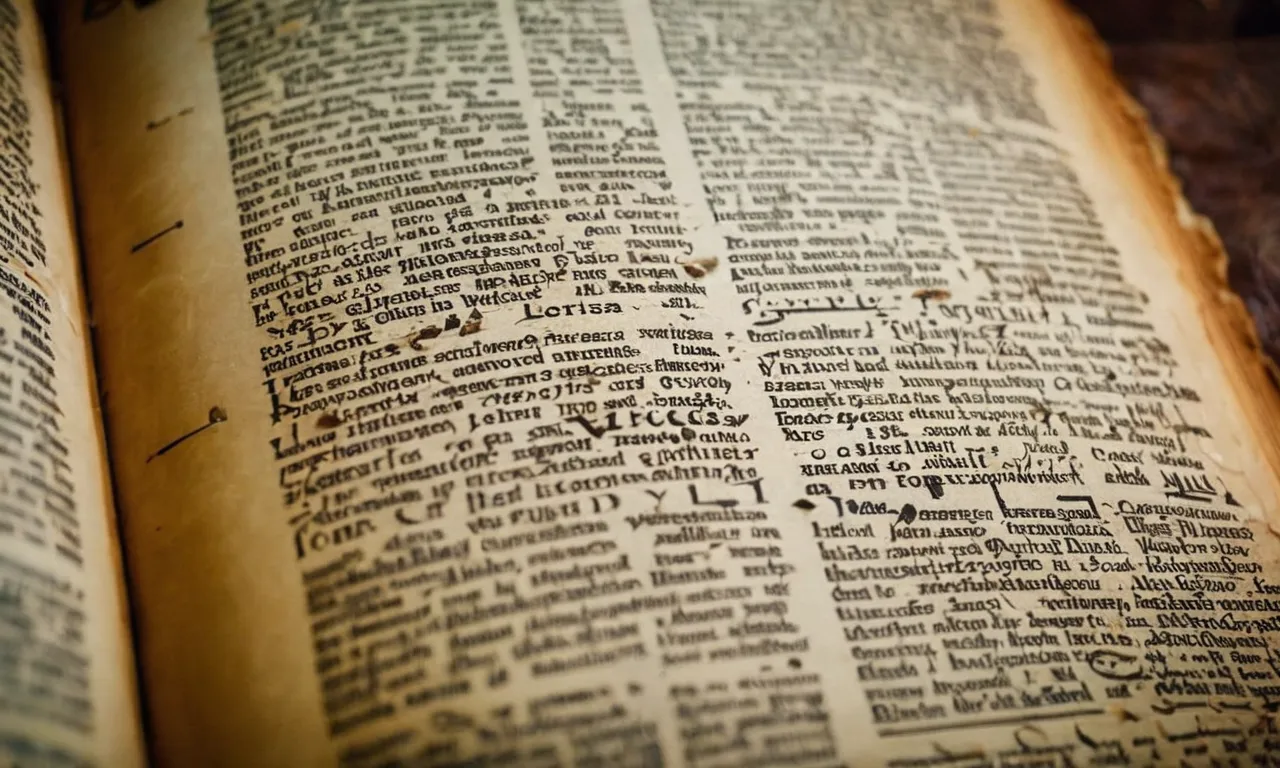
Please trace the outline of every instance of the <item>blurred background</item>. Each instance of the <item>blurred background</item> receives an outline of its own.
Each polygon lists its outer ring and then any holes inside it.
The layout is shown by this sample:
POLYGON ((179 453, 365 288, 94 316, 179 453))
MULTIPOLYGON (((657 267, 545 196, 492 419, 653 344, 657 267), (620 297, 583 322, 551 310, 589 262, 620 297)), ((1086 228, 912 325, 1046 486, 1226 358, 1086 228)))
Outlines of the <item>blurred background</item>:
POLYGON ((1117 74, 1149 112, 1153 125, 1168 143, 1173 170, 1181 177, 1187 198, 1197 210, 1212 219, 1230 254, 1229 280, 1253 314, 1265 350, 1280 363, 1280 0, 1071 0, 1091 21, 1110 45, 1117 74))

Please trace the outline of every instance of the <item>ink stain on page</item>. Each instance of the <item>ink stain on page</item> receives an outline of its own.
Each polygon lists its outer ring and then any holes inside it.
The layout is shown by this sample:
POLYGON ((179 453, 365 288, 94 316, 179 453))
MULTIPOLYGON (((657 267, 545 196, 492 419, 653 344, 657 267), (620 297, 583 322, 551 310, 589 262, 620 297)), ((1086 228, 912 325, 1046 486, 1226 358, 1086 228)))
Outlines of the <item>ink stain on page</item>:
POLYGON ((442 331, 439 327, 434 325, 417 332, 410 337, 409 342, 410 347, 416 351, 421 351, 425 348, 420 343, 434 339, 441 335, 442 331))
POLYGON ((173 231, 181 229, 184 225, 183 220, 179 219, 172 225, 157 233, 150 236, 131 247, 131 253, 136 253, 143 249, 163 236, 173 231))
POLYGON ((150 463, 154 459, 167 453, 189 439, 217 424, 228 420, 228 414, 224 408, 214 405, 208 413, 208 422, 188 432, 168 443, 147 458, 146 463, 150 463))
POLYGON ((156 129, 165 125, 174 119, 184 117, 194 112, 194 107, 186 107, 174 115, 170 115, 158 120, 149 121, 146 126, 146 130, 150 131, 156 129))
POLYGON ((342 419, 332 412, 324 412, 319 417, 316 423, 318 428, 325 429, 335 429, 343 423, 342 419))
POLYGON ((1112 702, 1106 709, 1121 722, 1138 722, 1141 718, 1121 704, 1112 702))
POLYGON ((446 332, 457 329, 460 337, 480 332, 482 328, 483 314, 477 309, 472 309, 465 322, 459 319, 457 315, 452 313, 446 318, 443 328, 434 324, 417 332, 408 335, 408 344, 416 351, 423 351, 421 343, 435 339, 439 337, 446 332))

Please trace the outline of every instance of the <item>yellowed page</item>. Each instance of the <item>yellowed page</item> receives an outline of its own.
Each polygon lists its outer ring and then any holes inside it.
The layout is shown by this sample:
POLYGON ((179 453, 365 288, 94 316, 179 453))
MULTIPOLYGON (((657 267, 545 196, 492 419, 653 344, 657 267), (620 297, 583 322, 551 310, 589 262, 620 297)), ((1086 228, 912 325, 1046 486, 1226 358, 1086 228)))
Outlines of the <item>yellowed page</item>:
POLYGON ((50 82, 37 18, 29 1, 0 2, 0 284, 0 766, 141 766, 143 758, 125 593, 93 375, 90 345, 60 134, 50 96, 50 82))
POLYGON ((1170 764, 1259 760, 1276 750, 1278 578, 1272 397, 1234 306, 1220 306, 1213 243, 1176 208, 1178 198, 1086 34, 1051 0, 761 0, 487 0, 320 3, 166 1, 116 4, 64 22, 72 142, 114 453, 157 758, 170 765, 797 765, 1170 764))

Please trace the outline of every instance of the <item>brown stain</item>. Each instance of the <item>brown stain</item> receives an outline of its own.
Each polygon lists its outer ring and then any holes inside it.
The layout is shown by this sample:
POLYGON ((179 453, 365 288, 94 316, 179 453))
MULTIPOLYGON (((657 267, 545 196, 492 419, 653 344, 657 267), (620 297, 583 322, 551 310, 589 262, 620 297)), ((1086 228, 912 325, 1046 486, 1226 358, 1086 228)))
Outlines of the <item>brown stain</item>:
POLYGON ((338 427, 344 422, 336 414, 329 412, 324 412, 317 418, 316 426, 322 429, 333 429, 338 427))
POLYGON ((951 292, 945 289, 935 288, 924 288, 916 290, 912 295, 912 298, 924 300, 945 301, 951 298, 951 292))
POLYGON ((810 512, 817 507, 813 502, 806 498, 802 498, 795 501, 792 506, 806 513, 810 512))
POLYGON ((467 336, 482 331, 482 325, 483 317, 478 310, 473 310, 471 314, 458 332, 460 336, 467 336))
POLYGON ((409 346, 416 351, 422 351, 421 343, 432 340, 440 336, 442 332, 438 326, 432 326, 417 332, 409 334, 408 339, 409 346))
POLYGON ((1121 722, 1138 722, 1141 718, 1119 703, 1113 702, 1107 705, 1107 711, 1121 722))
POLYGON ((711 256, 692 259, 681 263, 684 270, 690 277, 697 278, 702 278, 709 274, 718 266, 719 262, 718 257, 711 256))
POLYGON ((55 295, 52 289, 44 283, 42 278, 39 277, 33 272, 25 266, 20 267, 22 273, 25 278, 42 292, 46 299, 55 295))

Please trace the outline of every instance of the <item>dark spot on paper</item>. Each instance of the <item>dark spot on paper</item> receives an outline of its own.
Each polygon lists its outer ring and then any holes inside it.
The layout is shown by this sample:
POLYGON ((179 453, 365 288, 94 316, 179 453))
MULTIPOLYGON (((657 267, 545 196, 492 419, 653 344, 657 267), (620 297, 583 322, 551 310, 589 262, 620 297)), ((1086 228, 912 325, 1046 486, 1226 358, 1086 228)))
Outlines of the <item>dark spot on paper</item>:
POLYGON ((696 278, 700 278, 704 277, 714 270, 718 264, 718 258, 713 256, 694 259, 681 264, 685 272, 691 277, 696 278))
POLYGON ((228 415, 225 409, 215 405, 208 412, 208 422, 182 435, 166 444, 146 459, 146 463, 150 463, 154 459, 167 453, 175 448, 185 441, 197 435, 215 425, 228 420, 228 415))
POLYGON ((944 493, 943 486, 940 478, 936 476, 927 476, 925 479, 926 486, 929 491, 931 496, 934 500, 943 498, 944 493))
POLYGON ((793 506, 806 512, 811 511, 816 508, 815 504, 806 498, 801 498, 793 503, 793 506))
POLYGON ((183 109, 174 115, 170 115, 158 120, 149 121, 146 126, 146 131, 154 130, 165 125, 174 119, 186 116, 194 112, 194 107, 188 107, 183 109))
POLYGON ((136 253, 168 233, 182 228, 184 224, 183 220, 178 220, 172 225, 149 237, 135 244, 131 248, 131 253, 136 253))
POLYGON ((924 288, 916 291, 912 294, 912 298, 925 300, 944 301, 951 298, 951 292, 945 289, 935 288, 924 288))
POLYGON ((681 435, 683 439, 687 441, 693 441, 696 437, 696 431, 690 427, 686 426, 681 428, 681 435))
POLYGON ((330 412, 323 412, 317 420, 317 426, 323 429, 332 429, 341 425, 342 421, 337 415, 330 412))
POLYGON ((788 666, 792 669, 798 670, 802 668, 802 663, 800 659, 793 657, 788 660, 788 666))
POLYGON ((31 283, 38 287, 41 291, 47 295, 51 295, 53 293, 42 281, 37 275, 29 270, 25 267, 22 267, 22 273, 31 283))
MULTIPOLYGON (((104 18, 122 4, 122 0, 85 0, 83 8, 83 22, 92 22, 104 18)), ((141 10, 153 4, 156 0, 133 0, 133 4, 136 9, 141 10)))
POLYGON ((410 338, 409 345, 416 351, 421 351, 422 347, 418 345, 422 342, 431 340, 437 338, 442 332, 440 328, 436 326, 432 326, 418 332, 410 338))
POLYGON ((464 336, 476 333, 480 331, 483 317, 478 309, 473 309, 471 314, 461 328, 458 335, 464 336))

